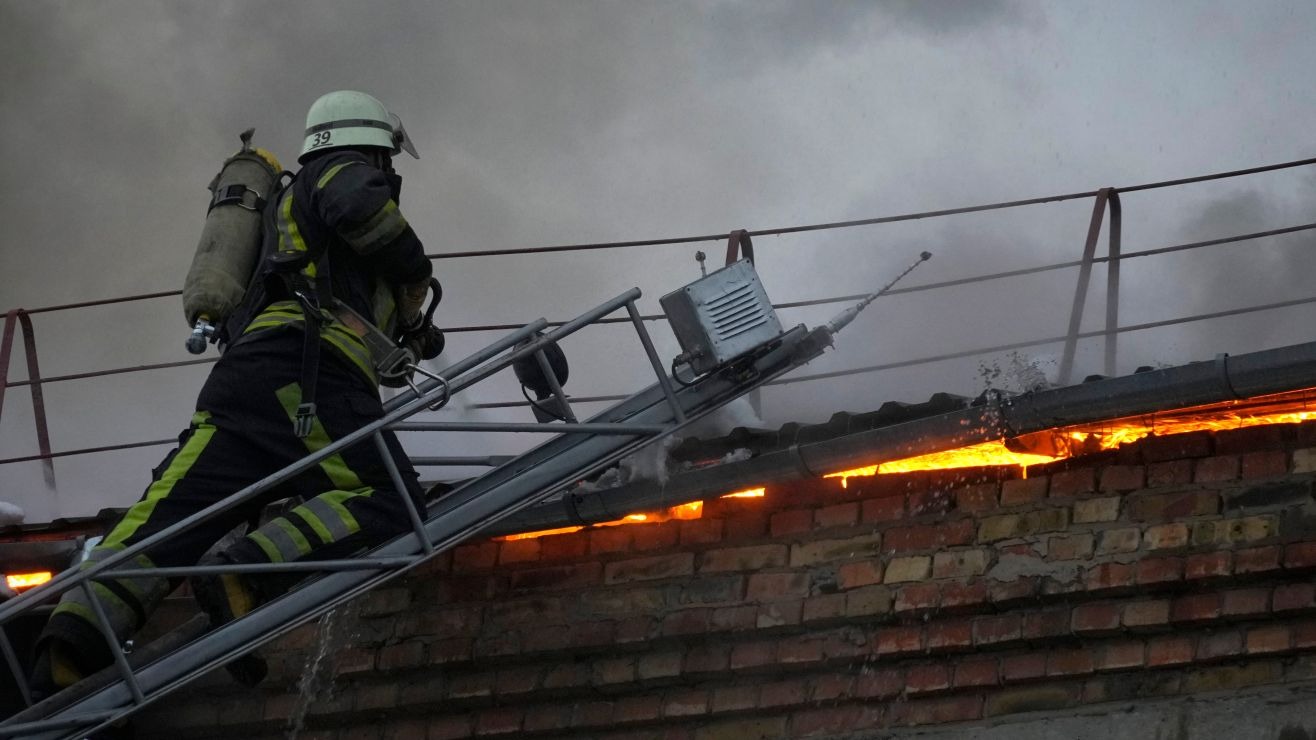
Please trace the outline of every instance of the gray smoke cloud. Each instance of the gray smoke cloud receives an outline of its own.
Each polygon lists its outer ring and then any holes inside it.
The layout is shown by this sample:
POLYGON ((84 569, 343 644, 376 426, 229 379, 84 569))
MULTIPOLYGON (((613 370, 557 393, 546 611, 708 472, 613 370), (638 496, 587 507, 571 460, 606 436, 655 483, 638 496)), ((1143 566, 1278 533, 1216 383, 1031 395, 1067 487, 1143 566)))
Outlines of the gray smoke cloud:
MULTIPOLYGON (((1304 75, 1316 53, 1295 31, 1316 22, 1316 8, 1303 3, 1168 5, 1120 2, 1092 6, 987 0, 798 3, 781 0, 707 0, 687 3, 525 2, 101 2, 0 0, 0 134, 7 166, 0 170, 0 307, 34 307, 178 288, 187 269, 206 206, 205 186, 244 128, 293 167, 306 106, 329 89, 364 89, 397 110, 422 151, 421 161, 402 160, 403 209, 432 252, 663 237, 842 220, 1141 182, 1307 157, 1305 122, 1316 107, 1304 75)), ((763 281, 777 302, 866 292, 880 286, 927 248, 936 255, 907 285, 1077 258, 1092 205, 1080 201, 1011 211, 755 240, 763 281)), ((645 291, 642 310, 656 314, 658 296, 697 276, 696 249, 720 262, 721 243, 436 262, 447 293, 439 323, 449 326, 570 317, 636 284, 645 291)), ((1073 270, 878 300, 807 373, 883 363, 1063 333, 1074 288, 1073 270)), ((1150 321, 1303 294, 1310 238, 1295 236, 1126 263, 1121 308, 1124 321, 1150 321)), ((1125 197, 1126 251, 1310 221, 1311 179, 1283 173, 1125 197)), ((45 389, 56 450, 173 437, 186 420, 205 367, 52 384, 45 389)), ((172 298, 35 316, 43 372, 52 375, 185 359, 180 303, 172 298)), ((919 401, 935 391, 978 393, 988 356, 765 391, 765 422, 818 421, 839 410, 866 411, 890 399, 919 401)), ((34 521, 132 502, 165 448, 59 459, 59 493, 47 491, 35 464, 0 466, 0 498, 22 505, 34 521)), ((1121 340, 1121 372, 1303 340, 1311 315, 1294 311, 1132 334, 1121 340)), ((574 394, 625 393, 648 381, 643 357, 624 329, 609 327, 570 339, 574 394)), ((35 452, 30 405, 21 386, 9 389, 0 425, 0 458, 35 452)), ((448 438, 411 442, 426 453, 508 453, 525 446, 524 438, 448 438)), ((1083 327, 1097 328, 1104 309, 1104 270, 1097 268, 1083 327)), ((782 311, 785 324, 824 322, 841 305, 782 311)), ((493 339, 494 334, 451 334, 449 356, 456 358, 493 339)), ((515 384, 501 378, 466 403, 519 398, 515 384)), ((1080 347, 1080 373, 1100 371, 1100 344, 1080 347)), ((653 326, 662 353, 677 349, 664 327, 653 326)), ((1043 367, 1053 367, 1058 346, 1033 353, 1043 367)), ((520 419, 520 412, 485 412, 488 418, 520 419)))

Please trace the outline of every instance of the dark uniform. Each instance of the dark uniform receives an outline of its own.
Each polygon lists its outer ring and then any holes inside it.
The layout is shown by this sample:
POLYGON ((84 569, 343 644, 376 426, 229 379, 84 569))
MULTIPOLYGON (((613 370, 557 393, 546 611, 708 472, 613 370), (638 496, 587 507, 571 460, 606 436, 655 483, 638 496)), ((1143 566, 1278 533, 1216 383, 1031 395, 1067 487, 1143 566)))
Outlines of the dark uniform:
MULTIPOLYGON (((356 333, 324 311, 314 421, 308 437, 295 435, 293 419, 300 404, 305 324, 301 302, 275 291, 214 367, 197 401, 196 412, 178 445, 155 470, 152 484, 91 554, 88 564, 97 562, 234 493, 383 415, 371 354, 356 333)), ((408 318, 416 309, 414 296, 433 270, 416 235, 397 209, 397 179, 373 165, 366 155, 350 149, 329 151, 309 159, 277 203, 277 250, 285 255, 323 252, 327 258, 309 262, 302 271, 308 284, 332 285, 332 296, 392 336, 398 332, 400 295, 408 318)), ((270 501, 299 495, 304 502, 237 540, 221 554, 225 562, 256 563, 340 557, 381 542, 410 527, 405 505, 374 446, 368 441, 329 458, 274 491, 230 510, 149 549, 128 567, 191 566, 224 534, 253 517, 270 501)), ((83 591, 73 589, 59 602, 41 641, 62 640, 78 672, 84 675, 112 662, 83 591)), ((174 585, 162 577, 98 582, 93 587, 121 640, 135 632, 174 585)), ((414 502, 422 501, 417 476, 391 432, 384 435, 414 502)), ((251 580, 258 601, 286 589, 288 580, 271 576, 251 580)), ((55 675, 55 685, 69 683, 55 675)))

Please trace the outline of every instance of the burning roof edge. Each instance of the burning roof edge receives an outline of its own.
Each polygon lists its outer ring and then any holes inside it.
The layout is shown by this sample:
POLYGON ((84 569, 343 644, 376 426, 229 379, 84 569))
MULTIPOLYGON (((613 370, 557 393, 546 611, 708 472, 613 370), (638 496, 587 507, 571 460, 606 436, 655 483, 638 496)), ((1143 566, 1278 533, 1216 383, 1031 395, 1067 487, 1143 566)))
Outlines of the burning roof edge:
POLYGON ((1014 396, 991 392, 977 405, 967 405, 966 399, 941 394, 908 410, 915 413, 933 408, 953 408, 926 416, 820 438, 814 426, 792 428, 789 444, 761 452, 747 460, 723 463, 674 474, 664 483, 643 481, 597 492, 570 492, 557 500, 519 511, 485 530, 485 535, 501 535, 614 521, 636 511, 666 508, 773 481, 815 478, 831 472, 1002 439, 1010 439, 1049 429, 1316 387, 1316 341, 1234 356, 1218 355, 1216 359, 1014 396))

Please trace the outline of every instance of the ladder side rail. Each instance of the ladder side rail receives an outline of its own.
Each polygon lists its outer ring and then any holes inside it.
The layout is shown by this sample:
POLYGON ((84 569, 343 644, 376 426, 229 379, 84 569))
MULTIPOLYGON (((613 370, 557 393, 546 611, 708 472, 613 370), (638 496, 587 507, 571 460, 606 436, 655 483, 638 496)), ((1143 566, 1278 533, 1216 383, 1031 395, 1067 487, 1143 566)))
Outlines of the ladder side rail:
MULTIPOLYGON (((646 440, 617 443, 615 437, 560 437, 526 454, 530 457, 545 458, 542 464, 526 467, 510 464, 498 470, 514 473, 492 488, 467 485, 435 503, 427 528, 438 553, 491 525, 499 519, 552 494, 561 487, 641 446, 646 440)), ((161 695, 226 662, 235 654, 257 647, 335 606, 401 574, 400 570, 383 573, 338 572, 317 580, 266 605, 239 620, 231 622, 141 671, 141 680, 150 692, 161 695)), ((757 363, 763 367, 752 380, 739 382, 713 377, 682 391, 692 400, 687 407, 698 412, 693 420, 821 354, 822 344, 809 345, 802 326, 784 335, 781 345, 757 363)), ((656 385, 620 404, 616 412, 648 421, 661 419, 666 408, 656 385)), ((124 705, 126 698, 122 685, 114 685, 77 703, 95 711, 100 707, 124 705)), ((381 556, 416 556, 414 537, 402 536, 374 551, 381 556)), ((411 568, 428 558, 417 557, 411 568)))
POLYGON ((626 304, 628 315, 634 327, 657 378, 664 395, 678 422, 682 423, 686 421, 683 410, 677 400, 669 377, 653 344, 652 339, 636 306, 633 301, 626 304))
MULTIPOLYGON (((235 493, 230 496, 87 568, 66 570, 47 583, 26 592, 0 605, 0 625, 36 606, 124 562, 151 547, 214 516, 227 508, 247 500, 317 465, 323 460, 361 442, 385 426, 421 411, 443 385, 435 381, 422 396, 412 396, 379 419, 235 493)), ((488 355, 490 347, 452 367, 479 367, 470 359, 488 355)), ((506 358, 493 369, 481 375, 481 379, 511 364, 514 358, 506 358)), ((542 319, 522 328, 516 335, 533 335, 532 326, 547 324, 542 319)), ((508 336, 491 346, 501 346, 500 352, 515 344, 508 336)))

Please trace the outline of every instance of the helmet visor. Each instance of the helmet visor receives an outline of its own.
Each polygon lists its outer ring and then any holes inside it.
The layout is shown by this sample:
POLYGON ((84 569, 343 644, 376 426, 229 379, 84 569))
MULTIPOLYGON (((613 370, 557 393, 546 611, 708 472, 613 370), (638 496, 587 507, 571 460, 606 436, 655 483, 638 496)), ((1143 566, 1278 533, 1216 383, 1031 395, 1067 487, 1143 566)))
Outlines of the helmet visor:
POLYGON ((414 158, 419 159, 419 155, 412 142, 411 138, 405 129, 399 116, 395 114, 389 113, 393 127, 393 135, 395 146, 394 154, 400 151, 404 151, 414 158))

